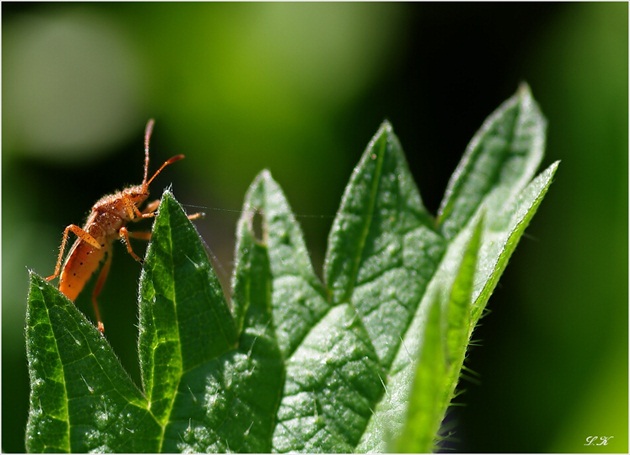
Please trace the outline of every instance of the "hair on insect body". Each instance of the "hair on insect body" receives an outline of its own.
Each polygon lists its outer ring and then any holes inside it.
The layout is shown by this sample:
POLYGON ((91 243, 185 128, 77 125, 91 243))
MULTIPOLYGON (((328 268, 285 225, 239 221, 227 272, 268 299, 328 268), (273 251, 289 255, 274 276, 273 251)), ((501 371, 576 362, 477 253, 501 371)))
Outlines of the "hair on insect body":
MULTIPOLYGON (((151 232, 131 232, 127 230, 127 224, 156 216, 160 201, 155 200, 147 204, 142 211, 139 207, 149 198, 149 185, 161 172, 165 167, 184 158, 182 154, 176 155, 164 162, 150 178, 148 178, 149 158, 149 145, 154 123, 152 118, 146 125, 144 140, 144 150, 145 154, 143 179, 140 185, 131 186, 120 191, 103 197, 94 204, 83 228, 73 224, 68 225, 63 232, 61 245, 54 272, 45 280, 50 281, 59 276, 59 290, 69 299, 74 302, 92 275, 104 261, 92 293, 92 302, 97 322, 98 330, 103 333, 104 327, 100 314, 97 299, 107 278, 112 260, 112 244, 117 239, 123 241, 129 254, 138 262, 143 261, 132 249, 130 238, 150 241, 151 232), (70 250, 63 265, 64 251, 71 231, 77 237, 70 250)), ((203 212, 187 216, 190 220, 203 216, 203 212)))

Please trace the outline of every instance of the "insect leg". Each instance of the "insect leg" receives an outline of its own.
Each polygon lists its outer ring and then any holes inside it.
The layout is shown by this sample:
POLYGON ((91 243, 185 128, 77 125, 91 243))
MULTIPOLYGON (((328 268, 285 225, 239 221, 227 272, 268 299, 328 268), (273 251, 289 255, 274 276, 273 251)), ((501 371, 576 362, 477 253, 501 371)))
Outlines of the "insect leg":
POLYGON ((142 211, 142 215, 151 214, 153 214, 158 208, 160 204, 160 201, 161 200, 157 199, 153 201, 149 203, 148 203, 144 210, 142 211))
MULTIPOLYGON (((138 262, 144 262, 133 250, 130 242, 130 238, 133 238, 147 241, 151 240, 151 232, 141 231, 130 231, 124 226, 119 229, 119 237, 125 245, 129 254, 138 262)), ((159 206, 161 200, 155 200, 148 204, 144 211, 142 213, 142 218, 148 218, 156 216, 156 210, 159 206)), ((189 219, 193 220, 205 216, 205 214, 200 212, 188 216, 189 219)), ((139 219, 134 219, 130 221, 139 221, 139 219)))
MULTIPOLYGON (((124 242, 126 246, 128 253, 137 261, 142 263, 143 261, 133 250, 130 243, 130 233, 124 225, 119 231, 119 236, 124 242)), ((132 234, 135 238, 139 238, 140 233, 132 234)), ((150 238, 150 232, 149 235, 150 238)))
MULTIPOLYGON (((159 207, 161 201, 158 199, 149 203, 142 212, 141 215, 142 218, 149 218, 157 216, 157 210, 159 207)), ((188 215, 188 219, 193 220, 205 217, 205 213, 199 212, 194 214, 188 215)))
POLYGON ((149 231, 128 231, 127 234, 129 238, 131 238, 148 241, 151 240, 152 233, 149 231))
POLYGON ((203 212, 198 212, 190 215, 186 215, 189 220, 194 220, 199 219, 205 217, 205 213, 203 212))
POLYGON ((60 274, 63 257, 64 252, 68 238, 70 232, 72 232, 79 238, 97 249, 101 249, 101 245, 94 237, 84 230, 77 225, 71 224, 65 228, 63 233, 62 240, 58 257, 53 275, 46 278, 47 281, 50 281, 56 278, 60 274))
MULTIPOLYGON (((124 243, 128 245, 129 244, 128 239, 132 238, 141 240, 150 241, 153 234, 149 231, 129 231, 125 226, 119 230, 119 234, 124 243)), ((204 217, 205 213, 200 212, 190 215, 188 215, 188 219, 193 220, 204 217)), ((127 247, 128 251, 131 248, 127 247)), ((130 250, 130 254, 134 255, 133 254, 130 250)))
POLYGON ((97 299, 101 292, 104 284, 106 280, 110 269, 112 258, 112 249, 107 253, 107 258, 100 272, 92 294, 92 302, 95 314, 97 321, 97 327, 100 332, 104 334, 104 325, 101 318, 99 309, 97 299))

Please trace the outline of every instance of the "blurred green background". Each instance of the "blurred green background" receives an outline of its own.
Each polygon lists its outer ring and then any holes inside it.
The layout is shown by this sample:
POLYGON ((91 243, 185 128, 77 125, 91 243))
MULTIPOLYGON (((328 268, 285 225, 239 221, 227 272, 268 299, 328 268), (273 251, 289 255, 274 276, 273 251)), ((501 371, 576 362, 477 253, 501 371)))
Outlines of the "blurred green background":
MULTIPOLYGON (((477 379, 463 381, 464 393, 447 416, 447 450, 471 452, 626 452, 628 448, 628 11, 627 3, 399 4, 29 3, 4 3, 2 12, 2 451, 22 451, 27 412, 28 386, 23 330, 29 268, 44 276, 52 273, 63 228, 70 223, 81 224, 91 205, 104 194, 142 180, 142 133, 148 117, 156 117, 152 149, 152 170, 174 153, 186 153, 187 159, 170 167, 151 185, 156 198, 171 182, 177 198, 192 212, 203 209, 208 217, 196 223, 226 284, 232 267, 235 225, 246 188, 260 170, 267 167, 282 186, 302 226, 317 269, 321 270, 328 230, 353 166, 383 119, 390 119, 401 141, 427 207, 435 214, 447 181, 468 142, 485 117, 527 80, 550 123, 545 166, 562 159, 555 183, 516 252, 490 303, 467 364, 477 379), (607 447, 585 447, 587 436, 613 436, 607 447)), ((112 271, 100 301, 109 339, 133 378, 138 381, 135 295, 140 268, 117 243, 112 271)), ((88 290, 76 303, 91 317, 88 290)))

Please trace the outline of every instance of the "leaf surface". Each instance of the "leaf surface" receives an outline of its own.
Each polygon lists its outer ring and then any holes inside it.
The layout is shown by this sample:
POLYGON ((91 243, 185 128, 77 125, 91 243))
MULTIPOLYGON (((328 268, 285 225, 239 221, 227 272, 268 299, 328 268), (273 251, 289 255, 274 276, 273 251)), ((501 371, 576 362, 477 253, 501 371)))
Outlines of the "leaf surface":
POLYGON ((532 180, 543 154, 546 123, 527 87, 523 86, 492 114, 474 137, 450 182, 437 218, 426 211, 392 127, 385 122, 368 145, 350 179, 331 229, 322 282, 312 268, 301 230, 280 187, 266 170, 260 173, 249 188, 239 222, 230 300, 226 299, 195 228, 169 191, 163 196, 140 280, 138 346, 143 391, 135 386, 123 370, 107 342, 64 296, 40 277, 31 273, 26 332, 31 386, 31 408, 26 436, 28 451, 265 452, 305 452, 430 451, 436 448, 441 421, 454 395, 470 337, 516 245, 547 192, 559 163, 555 163, 532 180))
POLYGON ((30 408, 26 440, 28 452, 155 452, 159 446, 159 426, 151 413, 143 396, 123 369, 108 343, 98 331, 65 296, 38 275, 31 273, 26 333, 28 362, 31 381, 30 408))
POLYGON ((239 277, 238 291, 234 296, 234 308, 239 308, 244 322, 239 334, 232 311, 224 297, 201 240, 180 206, 169 193, 165 193, 153 231, 155 236, 147 254, 146 265, 141 279, 140 330, 139 348, 146 353, 141 363, 146 391, 153 387, 153 394, 146 393, 152 403, 156 403, 163 426, 161 452, 222 452, 231 451, 264 452, 270 450, 270 437, 282 383, 283 371, 279 351, 271 325, 269 267, 266 254, 243 228, 238 261, 247 271, 239 277))

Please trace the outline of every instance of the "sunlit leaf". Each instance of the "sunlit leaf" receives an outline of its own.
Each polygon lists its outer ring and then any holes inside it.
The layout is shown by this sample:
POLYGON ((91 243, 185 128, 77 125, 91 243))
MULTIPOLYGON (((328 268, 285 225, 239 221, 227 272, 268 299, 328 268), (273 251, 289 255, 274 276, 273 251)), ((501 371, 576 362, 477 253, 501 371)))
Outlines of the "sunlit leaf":
POLYGON ((546 123, 525 85, 520 90, 493 113, 474 137, 451 180, 437 219, 426 211, 392 127, 385 122, 368 145, 349 182, 330 232, 322 282, 312 268, 301 230, 280 187, 266 170, 260 173, 249 188, 237 230, 237 243, 230 299, 224 295, 196 229, 169 191, 163 195, 140 280, 138 344, 142 391, 128 378, 105 339, 63 295, 40 277, 31 273, 26 332, 31 386, 31 407, 27 431, 28 451, 265 452, 306 452, 431 451, 437 446, 441 421, 454 395, 470 337, 514 249, 549 188, 558 163, 531 179, 542 158, 546 123))

